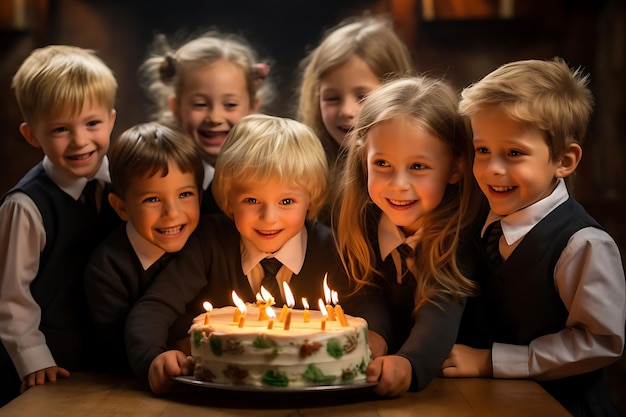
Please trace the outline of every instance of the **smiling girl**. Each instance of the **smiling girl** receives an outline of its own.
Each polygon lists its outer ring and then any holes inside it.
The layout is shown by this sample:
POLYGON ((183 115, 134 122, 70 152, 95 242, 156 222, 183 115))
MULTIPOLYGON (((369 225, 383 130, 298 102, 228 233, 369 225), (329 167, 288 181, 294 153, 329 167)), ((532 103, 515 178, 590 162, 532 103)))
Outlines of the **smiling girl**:
POLYGON ((368 382, 378 381, 377 393, 397 397, 409 389, 420 390, 436 376, 455 340, 466 298, 473 293, 474 285, 470 279, 473 268, 465 238, 480 206, 475 200, 478 195, 471 172, 470 143, 468 128, 456 111, 457 99, 453 89, 443 82, 425 77, 411 77, 388 82, 380 87, 365 100, 358 120, 347 144, 348 153, 340 189, 341 194, 336 231, 339 252, 350 278, 357 284, 363 310, 349 313, 367 318, 370 334, 370 346, 375 359, 368 369, 368 382))

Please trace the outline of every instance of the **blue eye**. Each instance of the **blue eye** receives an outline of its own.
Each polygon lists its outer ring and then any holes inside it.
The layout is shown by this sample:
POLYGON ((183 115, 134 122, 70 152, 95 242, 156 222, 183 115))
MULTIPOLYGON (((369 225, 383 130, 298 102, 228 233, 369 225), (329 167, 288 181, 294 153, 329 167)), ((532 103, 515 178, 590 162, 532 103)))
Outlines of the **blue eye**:
POLYGON ((255 204, 257 203, 257 199, 253 198, 245 198, 244 201, 245 202, 249 204, 255 204))
POLYGON ((414 170, 421 170, 426 169, 426 166, 422 164, 418 163, 415 163, 411 165, 411 169, 414 170))
POLYGON ((487 154, 489 152, 487 148, 483 147, 479 147, 475 149, 475 153, 480 154, 487 154))

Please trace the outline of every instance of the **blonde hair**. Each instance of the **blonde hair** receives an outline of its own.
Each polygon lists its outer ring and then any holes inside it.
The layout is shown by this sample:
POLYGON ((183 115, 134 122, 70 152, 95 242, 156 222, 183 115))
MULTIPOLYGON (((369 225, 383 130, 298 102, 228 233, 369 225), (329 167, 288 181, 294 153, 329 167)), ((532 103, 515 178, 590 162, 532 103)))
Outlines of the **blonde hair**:
POLYGON ((219 207, 230 216, 227 209, 227 200, 234 183, 249 181, 274 181, 291 184, 306 190, 310 197, 310 208, 306 218, 314 218, 324 202, 324 197, 327 185, 328 168, 324 152, 319 140, 312 130, 300 122, 285 118, 257 114, 244 117, 229 132, 216 162, 214 179, 212 185, 214 198, 219 207))
POLYGON ((556 57, 551 60, 528 60, 512 62, 501 66, 476 83, 462 90, 459 106, 460 113, 465 116, 471 116, 484 108, 492 106, 501 106, 508 115, 514 120, 534 126, 544 132, 552 161, 557 160, 563 153, 568 145, 573 143, 582 144, 593 108, 593 96, 588 87, 589 77, 584 75, 580 68, 571 70, 562 58, 556 57))
POLYGON ((12 86, 14 90, 19 108, 24 119, 29 125, 34 126, 45 119, 58 116, 69 110, 73 116, 79 114, 86 101, 90 100, 112 110, 114 105, 117 88, 117 82, 112 71, 101 59, 96 56, 94 51, 77 47, 64 45, 51 45, 41 48, 35 49, 24 61, 12 79, 12 86))
POLYGON ((172 97, 180 97, 184 82, 182 75, 188 68, 202 67, 221 60, 225 60, 241 68, 245 76, 250 106, 253 107, 257 99, 260 100, 261 108, 270 103, 275 93, 271 82, 266 78, 269 71, 269 66, 258 62, 255 52, 243 39, 232 34, 221 34, 215 31, 210 31, 191 39, 177 47, 171 47, 165 35, 160 34, 155 37, 150 56, 139 68, 140 81, 149 97, 154 103, 153 113, 151 119, 166 123, 176 123, 167 101, 172 97))
POLYGON ((349 275, 357 284, 357 289, 365 285, 371 285, 376 275, 383 275, 375 268, 376 252, 368 237, 372 232, 372 225, 378 222, 381 212, 368 195, 367 181, 368 173, 367 167, 368 135, 371 129, 380 123, 403 117, 411 120, 447 145, 461 172, 460 180, 454 184, 448 184, 443 199, 436 209, 424 217, 422 238, 415 250, 417 289, 415 296, 416 311, 425 301, 434 303, 447 297, 454 298, 473 294, 474 284, 461 273, 457 265, 456 253, 459 245, 461 231, 469 226, 478 213, 480 205, 475 199, 477 189, 471 170, 471 145, 468 125, 457 112, 457 96, 451 87, 443 81, 425 77, 409 77, 395 80, 384 84, 366 98, 353 132, 348 137, 348 154, 340 186, 341 197, 336 218, 334 222, 339 253, 349 275))
POLYGON ((407 74, 413 70, 412 59, 406 46, 394 31, 390 20, 380 16, 352 18, 344 21, 326 33, 322 41, 301 63, 301 78, 297 119, 311 127, 320 138, 326 150, 329 162, 333 162, 339 151, 339 146, 326 130, 323 123, 320 110, 319 96, 320 82, 329 72, 348 61, 351 57, 356 56, 364 61, 381 82, 391 75, 398 74, 407 74))
POLYGON ((201 154, 193 139, 181 130, 175 127, 170 127, 154 122, 135 125, 123 132, 111 147, 109 154, 111 181, 113 192, 124 200, 130 184, 134 178, 151 177, 160 172, 163 177, 168 175, 169 165, 173 162, 183 173, 190 173, 194 175, 199 194, 201 198, 204 170, 201 154))

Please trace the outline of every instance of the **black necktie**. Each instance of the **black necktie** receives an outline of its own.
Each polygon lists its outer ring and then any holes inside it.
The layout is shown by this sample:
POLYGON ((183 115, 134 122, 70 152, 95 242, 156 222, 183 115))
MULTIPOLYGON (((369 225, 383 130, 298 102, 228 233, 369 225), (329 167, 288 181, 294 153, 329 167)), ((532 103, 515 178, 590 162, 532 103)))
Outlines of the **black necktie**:
POLYGON ((269 291, 274 298, 277 306, 282 306, 284 303, 278 284, 276 277, 276 275, 282 266, 281 262, 275 258, 266 258, 261 261, 261 264, 265 273, 264 277, 261 284, 267 291, 269 291))
POLYGON ((487 231, 486 236, 486 250, 488 255, 492 262, 496 266, 500 266, 502 263, 502 257, 500 253, 499 246, 500 239, 503 233, 500 221, 496 221, 490 225, 487 231))
POLYGON ((413 250, 408 244, 404 243, 399 245, 396 249, 400 255, 401 259, 401 273, 402 281, 404 282, 406 276, 413 275, 410 270, 407 264, 407 259, 413 256, 413 250))
POLYGON ((81 195, 81 200, 86 207, 91 210, 97 213, 98 212, 96 196, 96 193, 98 182, 97 180, 90 180, 85 186, 81 195))

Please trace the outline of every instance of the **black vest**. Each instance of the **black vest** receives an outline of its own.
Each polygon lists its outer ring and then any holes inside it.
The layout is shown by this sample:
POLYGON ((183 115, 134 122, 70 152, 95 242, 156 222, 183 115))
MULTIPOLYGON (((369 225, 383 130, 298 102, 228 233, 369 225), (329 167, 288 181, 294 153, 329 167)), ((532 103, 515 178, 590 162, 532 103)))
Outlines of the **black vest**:
POLYGON ((41 254, 38 273, 30 287, 31 292, 41 311, 40 329, 46 337, 46 343, 58 365, 67 369, 75 369, 79 364, 85 322, 88 315, 82 282, 83 271, 94 248, 112 228, 121 221, 108 203, 108 198, 104 197, 100 215, 92 212, 82 203, 75 200, 59 188, 46 174, 41 162, 28 172, 7 194, 17 191, 23 192, 33 200, 41 213, 46 234, 46 246, 41 254))

